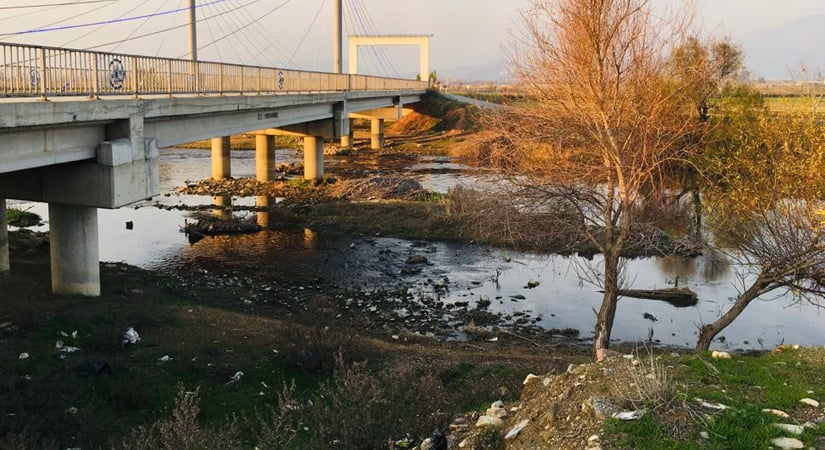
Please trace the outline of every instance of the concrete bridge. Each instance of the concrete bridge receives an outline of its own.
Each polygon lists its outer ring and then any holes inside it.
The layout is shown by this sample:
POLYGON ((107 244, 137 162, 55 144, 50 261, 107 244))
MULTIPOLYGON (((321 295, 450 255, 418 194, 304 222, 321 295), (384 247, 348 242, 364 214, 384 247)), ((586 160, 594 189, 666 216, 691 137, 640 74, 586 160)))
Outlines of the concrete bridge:
POLYGON ((57 294, 100 295, 97 208, 118 208, 159 194, 158 148, 212 138, 212 177, 222 178, 231 176, 230 134, 256 133, 257 180, 270 181, 274 168, 274 135, 286 134, 304 137, 305 179, 322 178, 324 140, 338 139, 345 148, 351 145, 351 117, 372 118, 372 148, 382 148, 384 119, 399 118, 404 104, 417 102, 428 86, 426 82, 359 75, 299 71, 282 69, 0 43, 0 273, 9 271, 5 198, 49 203, 52 291, 57 294))

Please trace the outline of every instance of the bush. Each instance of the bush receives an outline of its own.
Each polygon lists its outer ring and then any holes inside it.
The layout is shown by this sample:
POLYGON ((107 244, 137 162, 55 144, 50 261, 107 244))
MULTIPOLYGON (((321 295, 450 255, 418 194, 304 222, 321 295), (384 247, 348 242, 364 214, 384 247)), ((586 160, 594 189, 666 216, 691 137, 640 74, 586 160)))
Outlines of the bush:
POLYGON ((242 447, 242 442, 239 436, 239 431, 235 421, 226 426, 213 430, 206 430, 200 427, 198 420, 200 408, 199 388, 192 392, 186 392, 181 385, 176 398, 176 404, 170 418, 162 419, 147 427, 139 427, 130 433, 117 448, 125 450, 148 450, 152 449, 175 450, 198 450, 210 448, 235 449, 242 447))
POLYGON ((389 441, 408 435, 415 436, 427 436, 433 429, 443 427, 447 424, 447 416, 443 411, 446 406, 444 388, 437 376, 431 371, 403 363, 385 369, 376 374, 371 373, 364 364, 347 364, 339 359, 334 379, 321 386, 318 400, 307 412, 307 422, 314 424, 313 437, 315 442, 313 448, 384 448, 389 441))

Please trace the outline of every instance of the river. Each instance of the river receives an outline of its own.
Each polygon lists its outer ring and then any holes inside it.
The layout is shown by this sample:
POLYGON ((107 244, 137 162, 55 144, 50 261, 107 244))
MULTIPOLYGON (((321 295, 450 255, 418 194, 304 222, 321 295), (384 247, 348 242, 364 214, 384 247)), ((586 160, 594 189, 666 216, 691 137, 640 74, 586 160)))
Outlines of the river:
MULTIPOLYGON (((191 245, 180 229, 191 212, 164 208, 180 204, 192 206, 212 204, 212 197, 182 196, 173 192, 187 180, 197 180, 210 176, 210 150, 166 149, 161 150, 161 191, 166 195, 119 210, 99 210, 100 260, 123 262, 147 269, 160 270, 246 266, 265 271, 316 273, 341 285, 352 284, 370 289, 392 288, 402 284, 423 294, 431 292, 446 303, 490 300, 489 311, 502 313, 513 320, 526 317, 543 328, 576 328, 584 339, 590 337, 601 296, 597 287, 582 281, 581 273, 590 264, 599 264, 598 254, 592 261, 576 256, 551 256, 505 250, 495 250, 474 244, 420 243, 385 237, 347 237, 310 230, 270 230, 251 235, 208 238, 191 245), (428 261, 419 273, 398 274, 405 268, 405 259, 412 254, 424 254, 428 261), (446 290, 434 291, 433 279, 446 280, 446 290)), ((719 256, 688 259, 679 257, 643 258, 628 261, 626 272, 632 288, 649 289, 679 286, 691 287, 700 297, 695 307, 677 308, 665 302, 624 298, 619 303, 613 337, 625 341, 644 341, 651 337, 661 344, 693 347, 699 324, 713 321, 728 307, 741 284, 740 269, 719 256)), ((763 349, 782 344, 825 345, 825 311, 808 303, 792 305, 789 299, 780 295, 755 301, 734 324, 726 329, 712 347, 727 349, 763 349)), ((486 173, 441 156, 364 159, 352 156, 327 157, 328 172, 355 165, 365 170, 401 173, 418 179, 426 189, 442 193, 459 184, 474 186, 495 183, 486 173)), ((255 176, 254 151, 232 151, 232 171, 235 178, 255 176)), ((48 219, 46 204, 12 201, 9 206, 28 209, 48 219)), ((276 156, 276 163, 298 162, 300 155, 290 150, 279 150, 276 156)), ((235 205, 254 206, 254 198, 232 199, 235 205)), ((47 223, 33 230, 46 231, 47 223)))

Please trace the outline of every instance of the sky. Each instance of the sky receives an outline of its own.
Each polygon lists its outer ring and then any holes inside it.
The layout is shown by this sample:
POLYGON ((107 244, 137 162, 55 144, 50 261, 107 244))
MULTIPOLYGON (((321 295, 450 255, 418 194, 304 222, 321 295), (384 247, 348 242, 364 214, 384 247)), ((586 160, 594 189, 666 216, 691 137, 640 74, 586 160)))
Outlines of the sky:
MULTIPOLYGON (((187 53, 186 0, 0 0, 0 41, 81 48, 182 58, 187 53), (75 2, 75 4, 37 8, 31 6, 75 2), (72 27, 107 21, 117 22, 92 26, 72 27)), ((332 0, 197 0, 198 4, 200 59, 325 71, 332 70, 332 0)), ((431 68, 446 72, 506 70, 501 68, 509 33, 518 27, 519 10, 526 8, 530 0, 345 0, 345 34, 432 34, 431 68)), ((699 14, 707 30, 741 39, 767 28, 780 26, 811 15, 825 15, 825 0, 697 0, 699 14)), ((417 72, 417 49, 408 47, 360 50, 360 69, 371 74, 411 77, 417 72)), ((682 0, 653 0, 672 4, 682 0)))

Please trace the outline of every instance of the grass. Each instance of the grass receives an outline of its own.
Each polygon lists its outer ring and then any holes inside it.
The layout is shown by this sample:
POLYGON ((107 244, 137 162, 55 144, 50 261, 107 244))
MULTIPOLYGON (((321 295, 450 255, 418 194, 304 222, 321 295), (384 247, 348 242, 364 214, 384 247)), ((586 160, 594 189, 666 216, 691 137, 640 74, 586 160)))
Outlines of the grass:
POLYGON ((18 227, 26 227, 38 225, 43 219, 37 214, 28 211, 15 208, 8 208, 6 211, 8 225, 18 227))
MULTIPOLYGON (((772 438, 789 435, 773 425, 779 423, 803 424, 820 417, 823 411, 799 404, 800 399, 809 397, 822 400, 825 393, 825 349, 789 350, 755 356, 736 356, 728 360, 711 359, 704 355, 693 355, 667 359, 672 368, 672 379, 680 401, 669 407, 653 411, 639 421, 623 422, 613 419, 606 422, 603 442, 608 442, 617 448, 661 449, 739 449, 768 448, 772 438), (697 405, 696 398, 724 404, 730 408, 720 412, 715 412, 697 405), (761 411, 766 408, 782 410, 790 414, 790 418, 783 419, 761 411), (707 432, 707 439, 700 438, 700 432, 707 432)), ((808 429, 799 438, 809 447, 825 448, 825 423, 808 429)))

